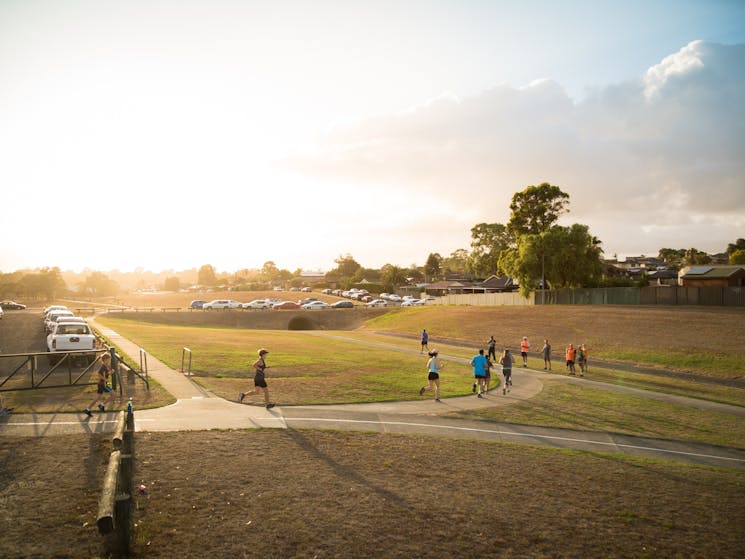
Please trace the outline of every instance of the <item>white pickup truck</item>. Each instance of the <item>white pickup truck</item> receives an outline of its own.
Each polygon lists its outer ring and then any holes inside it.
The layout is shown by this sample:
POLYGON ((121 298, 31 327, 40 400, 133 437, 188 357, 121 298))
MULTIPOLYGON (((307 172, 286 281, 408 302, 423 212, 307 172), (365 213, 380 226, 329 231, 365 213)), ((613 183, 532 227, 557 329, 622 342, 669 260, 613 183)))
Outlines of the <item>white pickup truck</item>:
MULTIPOLYGON (((60 318, 61 322, 54 323, 53 331, 47 336, 47 347, 49 352, 65 352, 77 350, 95 350, 96 338, 89 325, 83 322, 67 322, 60 318)), ((96 358, 96 352, 82 354, 77 354, 73 357, 83 357, 90 365, 96 358)), ((50 363, 56 363, 63 356, 53 355, 49 355, 49 359, 50 363)))

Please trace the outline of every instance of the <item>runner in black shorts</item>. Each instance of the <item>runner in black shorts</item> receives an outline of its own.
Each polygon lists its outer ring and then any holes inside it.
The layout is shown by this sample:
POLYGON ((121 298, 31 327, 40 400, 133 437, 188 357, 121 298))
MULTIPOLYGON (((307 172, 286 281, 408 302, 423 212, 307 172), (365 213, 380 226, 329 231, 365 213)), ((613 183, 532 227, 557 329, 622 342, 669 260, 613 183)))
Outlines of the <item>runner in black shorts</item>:
POLYGON ((255 369, 254 384, 254 389, 247 392, 241 392, 239 395, 239 402, 242 402, 246 396, 258 393, 259 391, 263 391, 266 409, 274 408, 275 404, 269 402, 269 391, 265 376, 265 370, 267 367, 264 356, 268 354, 268 350, 262 348, 258 350, 259 358, 253 365, 255 369))

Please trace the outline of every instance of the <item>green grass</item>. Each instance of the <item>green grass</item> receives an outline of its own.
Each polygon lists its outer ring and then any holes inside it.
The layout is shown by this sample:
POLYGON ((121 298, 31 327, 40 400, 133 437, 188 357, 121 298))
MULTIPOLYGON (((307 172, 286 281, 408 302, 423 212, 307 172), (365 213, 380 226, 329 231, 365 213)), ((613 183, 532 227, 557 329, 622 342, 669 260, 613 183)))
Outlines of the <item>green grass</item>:
POLYGON ((599 352, 598 356, 605 359, 622 361, 630 363, 649 363, 658 366, 678 370, 684 370, 703 373, 716 373, 720 371, 736 371, 742 368, 742 356, 736 355, 725 355, 710 353, 687 353, 676 351, 656 351, 610 350, 599 352))
POLYGON ((635 435, 664 439, 696 441, 745 449, 745 422, 741 416, 704 411, 686 406, 681 406, 630 395, 618 394, 595 388, 556 381, 547 380, 541 393, 527 401, 505 407, 493 408, 458 414, 462 417, 472 417, 495 422, 554 427, 635 435))

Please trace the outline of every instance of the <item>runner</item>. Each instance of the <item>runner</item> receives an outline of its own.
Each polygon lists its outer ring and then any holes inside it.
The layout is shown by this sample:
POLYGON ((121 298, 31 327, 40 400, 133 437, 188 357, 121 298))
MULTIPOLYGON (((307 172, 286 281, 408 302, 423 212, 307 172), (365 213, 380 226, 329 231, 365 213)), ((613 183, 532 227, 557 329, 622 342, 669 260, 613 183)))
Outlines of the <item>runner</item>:
POLYGON ((493 360, 495 363, 497 359, 495 351, 496 341, 493 335, 492 335, 488 341, 487 343, 488 347, 488 351, 487 358, 493 360))
POLYGON ((584 377, 584 373, 588 368, 588 353, 586 344, 582 343, 579 347, 578 352, 578 361, 580 368, 580 377, 584 377))
POLYGON ((565 355, 566 359, 566 366, 568 371, 570 375, 575 375, 575 366, 576 350, 571 342, 566 349, 565 355))
POLYGON ((484 355, 484 350, 480 349, 478 354, 470 361, 473 368, 474 379, 473 392, 478 390, 477 397, 482 399, 482 395, 486 378, 487 359, 484 355))
POLYGON ((544 370, 551 370, 551 346, 547 339, 544 339, 544 345, 542 349, 542 353, 544 361, 544 370))
POLYGON ((428 385, 420 389, 419 394, 421 397, 425 391, 434 389, 435 393, 435 402, 441 402, 439 397, 440 391, 440 384, 439 373, 443 367, 442 361, 438 356, 438 349, 433 349, 429 354, 430 358, 427 364, 428 376, 428 385))
POLYGON ((241 392, 239 395, 239 402, 243 402, 245 396, 255 394, 261 390, 263 392, 266 408, 270 409, 274 407, 275 403, 270 403, 268 386, 266 382, 265 373, 265 369, 269 367, 266 364, 264 356, 268 354, 268 350, 263 348, 258 350, 259 358, 254 362, 253 367, 255 368, 254 385, 254 389, 247 392, 241 392))
POLYGON ((423 353, 426 348, 428 351, 428 334, 425 328, 422 332, 421 337, 421 348, 420 353, 423 353))
POLYGON ((512 381, 511 377, 512 371, 512 365, 514 364, 515 360, 514 356, 510 353, 509 349, 505 348, 500 358, 499 362, 502 367, 502 373, 504 377, 503 395, 506 395, 512 385, 512 381))
POLYGON ((528 352, 530 348, 530 344, 528 338, 524 335, 521 342, 521 354, 523 361, 523 367, 527 367, 527 362, 528 352))

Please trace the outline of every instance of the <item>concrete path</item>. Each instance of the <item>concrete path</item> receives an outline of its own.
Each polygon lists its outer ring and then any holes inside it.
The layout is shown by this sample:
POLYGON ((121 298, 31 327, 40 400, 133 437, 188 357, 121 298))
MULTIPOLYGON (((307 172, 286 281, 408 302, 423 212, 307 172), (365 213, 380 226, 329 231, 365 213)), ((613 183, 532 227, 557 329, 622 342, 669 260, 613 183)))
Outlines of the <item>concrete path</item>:
MULTIPOLYGON (((745 469, 745 451, 697 443, 665 441, 613 434, 463 420, 441 417, 447 413, 506 405, 531 398, 543 389, 542 379, 549 378, 592 385, 600 389, 633 394, 695 407, 745 416, 744 408, 574 378, 521 368, 515 370, 515 387, 506 397, 498 390, 487 393, 483 399, 472 396, 444 399, 442 403, 426 400, 380 403, 310 406, 278 406, 268 411, 262 406, 240 404, 216 397, 179 372, 171 369, 149 354, 147 358, 149 374, 178 399, 176 403, 158 409, 135 410, 136 431, 175 431, 221 429, 274 428, 319 428, 341 430, 355 430, 475 439, 503 442, 521 443, 599 452, 607 452, 717 466, 745 469)), ((0 417, 0 435, 39 436, 68 433, 105 433, 113 431, 117 413, 103 413, 87 419, 83 414, 16 414, 0 417)), ((133 360, 139 361, 140 348, 112 330, 94 322, 95 326, 133 360)), ((448 360, 467 361, 459 358, 444 356, 448 360)), ((390 345, 391 350, 406 351, 396 346, 390 345)), ((359 343, 374 343, 344 338, 359 343)))

